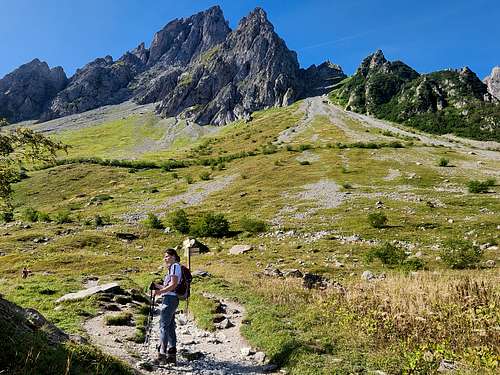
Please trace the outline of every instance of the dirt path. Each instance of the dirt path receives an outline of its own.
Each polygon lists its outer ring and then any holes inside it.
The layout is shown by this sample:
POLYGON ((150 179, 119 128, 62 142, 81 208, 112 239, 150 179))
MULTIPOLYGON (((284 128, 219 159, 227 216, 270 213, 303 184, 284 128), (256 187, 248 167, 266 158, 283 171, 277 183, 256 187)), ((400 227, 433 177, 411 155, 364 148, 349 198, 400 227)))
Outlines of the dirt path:
POLYGON ((205 375, 256 375, 274 372, 274 367, 265 364, 266 360, 264 353, 252 350, 240 334, 244 311, 243 307, 233 302, 221 299, 216 299, 219 311, 230 324, 225 321, 219 323, 220 327, 214 332, 210 332, 199 329, 193 320, 188 318, 183 314, 177 314, 176 318, 178 347, 177 365, 154 365, 153 361, 157 356, 157 347, 159 343, 159 312, 162 304, 156 304, 151 337, 147 346, 134 343, 126 339, 133 335, 135 327, 111 327, 104 324, 106 314, 104 314, 87 321, 84 326, 90 337, 91 342, 100 347, 104 352, 120 358, 130 364, 140 374, 160 374, 167 375, 182 374, 205 375))

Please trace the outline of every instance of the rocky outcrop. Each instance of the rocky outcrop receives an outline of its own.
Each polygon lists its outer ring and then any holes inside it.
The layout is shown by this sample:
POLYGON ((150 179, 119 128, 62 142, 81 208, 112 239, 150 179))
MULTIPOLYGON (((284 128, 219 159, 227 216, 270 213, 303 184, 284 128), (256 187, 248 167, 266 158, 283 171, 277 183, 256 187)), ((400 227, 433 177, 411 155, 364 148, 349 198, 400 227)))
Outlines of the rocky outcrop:
POLYGON ((49 108, 41 117, 42 121, 82 112, 102 106, 112 104, 117 104, 131 98, 131 92, 127 86, 136 75, 144 70, 144 63, 142 62, 140 53, 136 54, 128 52, 118 60, 114 62, 111 56, 97 59, 78 70, 70 80, 66 88, 60 92, 58 94, 51 103, 49 108))
POLYGON ((346 109, 362 113, 372 114, 379 105, 389 102, 401 89, 404 84, 419 77, 419 74, 407 65, 400 61, 391 62, 387 61, 381 50, 377 50, 374 54, 370 55, 362 61, 354 76, 339 89, 337 93, 338 97, 345 103, 346 109))
POLYGON ((192 63, 190 67, 178 76, 176 86, 160 104, 159 111, 164 116, 182 115, 200 124, 211 124, 222 125, 240 119, 247 119, 253 111, 270 107, 287 105, 313 91, 318 92, 327 87, 332 80, 344 75, 339 67, 331 64, 324 64, 317 68, 313 67, 305 72, 299 68, 296 53, 288 49, 284 41, 275 33, 273 25, 269 21, 265 12, 261 8, 257 8, 241 20, 237 28, 228 35, 225 41, 209 50, 192 63))
POLYGON ((5 117, 10 123, 27 120, 36 119, 45 111, 56 94, 64 88, 67 83, 67 79, 66 75, 61 67, 57 67, 50 69, 46 62, 42 62, 35 58, 34 60, 20 67, 0 80, 0 118, 5 117))
POLYGON ((155 35, 148 50, 143 42, 116 61, 110 56, 99 58, 79 69, 71 79, 52 93, 43 103, 42 108, 32 112, 32 118, 38 118, 42 121, 82 112, 109 104, 116 104, 132 98, 139 104, 161 102, 156 110, 163 116, 182 116, 200 124, 213 124, 222 125, 241 118, 248 119, 253 111, 275 106, 287 105, 298 99, 327 92, 331 86, 346 77, 340 67, 329 62, 306 69, 300 69, 296 55, 275 32, 264 11, 258 7, 241 21, 235 30, 231 31, 220 8, 216 6, 185 19, 174 19, 155 35))
POLYGON ((495 66, 497 67, 494 67, 490 75, 491 76, 486 77, 483 81, 487 86, 488 88, 488 92, 495 97, 500 100, 500 66, 495 66))
POLYGON ((371 114, 377 117, 406 124, 427 131, 441 134, 448 133, 485 140, 498 140, 500 136, 500 102, 488 91, 488 87, 467 67, 457 70, 451 69, 420 75, 404 63, 387 61, 380 50, 363 60, 355 75, 335 86, 330 98, 352 111, 371 114))

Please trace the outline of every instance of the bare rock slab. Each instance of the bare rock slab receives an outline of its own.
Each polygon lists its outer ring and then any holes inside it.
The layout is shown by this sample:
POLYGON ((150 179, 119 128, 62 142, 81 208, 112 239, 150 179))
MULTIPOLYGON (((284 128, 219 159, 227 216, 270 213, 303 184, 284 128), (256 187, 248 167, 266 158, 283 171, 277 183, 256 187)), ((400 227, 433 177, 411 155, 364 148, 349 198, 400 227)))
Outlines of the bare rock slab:
POLYGON ((67 294, 63 296, 56 300, 56 303, 60 303, 66 301, 71 301, 83 299, 95 294, 105 292, 112 293, 120 288, 119 284, 115 282, 111 283, 93 287, 87 289, 72 293, 67 294))
POLYGON ((243 254, 252 250, 254 248, 250 245, 235 245, 229 250, 229 254, 234 255, 243 254))

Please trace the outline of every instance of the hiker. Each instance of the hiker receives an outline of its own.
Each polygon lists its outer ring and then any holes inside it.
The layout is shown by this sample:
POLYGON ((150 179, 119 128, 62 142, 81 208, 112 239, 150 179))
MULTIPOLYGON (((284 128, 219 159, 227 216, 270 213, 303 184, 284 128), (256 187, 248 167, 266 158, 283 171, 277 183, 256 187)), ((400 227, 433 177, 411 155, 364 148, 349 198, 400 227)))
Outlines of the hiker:
POLYGON ((176 350, 175 313, 179 303, 179 299, 175 291, 182 278, 182 273, 180 263, 180 258, 175 249, 170 248, 165 251, 164 260, 167 271, 163 284, 156 284, 155 296, 163 296, 163 298, 160 315, 160 349, 158 359, 158 363, 176 363, 176 350))
POLYGON ((21 277, 24 279, 28 277, 31 272, 27 267, 23 267, 22 271, 21 272, 21 277))

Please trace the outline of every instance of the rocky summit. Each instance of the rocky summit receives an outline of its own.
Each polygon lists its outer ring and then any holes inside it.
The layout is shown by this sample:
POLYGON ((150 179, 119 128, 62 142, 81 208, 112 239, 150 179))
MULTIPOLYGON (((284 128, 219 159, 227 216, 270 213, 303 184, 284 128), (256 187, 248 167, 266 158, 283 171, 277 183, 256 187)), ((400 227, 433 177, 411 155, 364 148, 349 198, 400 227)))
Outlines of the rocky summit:
POLYGON ((4 117, 13 122, 36 119, 47 109, 51 101, 56 95, 60 91, 65 88, 67 81, 66 75, 61 67, 57 67, 50 69, 46 63, 34 58, 34 60, 21 66, 0 80, 0 118, 4 117))
POLYGON ((117 104, 131 99, 140 104, 159 102, 157 109, 162 116, 181 116, 203 125, 208 124, 223 125, 236 119, 249 118, 252 112, 269 107, 287 105, 301 98, 325 93, 327 89, 345 77, 341 67, 330 62, 304 69, 300 68, 295 52, 289 50, 283 40, 277 35, 264 10, 257 8, 241 20, 235 31, 230 29, 219 6, 215 6, 185 19, 175 19, 155 34, 149 48, 142 43, 115 61, 111 56, 96 59, 79 69, 68 81, 60 68, 56 68, 50 76, 47 64, 36 61, 20 68, 0 81, 0 115, 12 122, 28 119, 48 120, 86 111, 106 105, 117 104), (41 64, 46 68, 33 69, 28 66, 41 64), (54 82, 54 75, 62 79, 54 82))
POLYGON ((451 133, 472 138, 488 140, 500 140, 500 107, 498 99, 489 92, 488 87, 467 67, 458 70, 450 69, 421 75, 407 65, 400 61, 391 62, 386 60, 383 54, 380 50, 364 59, 354 75, 335 86, 330 95, 331 99, 351 111, 369 114, 379 118, 406 124, 426 131, 440 134, 451 133))

